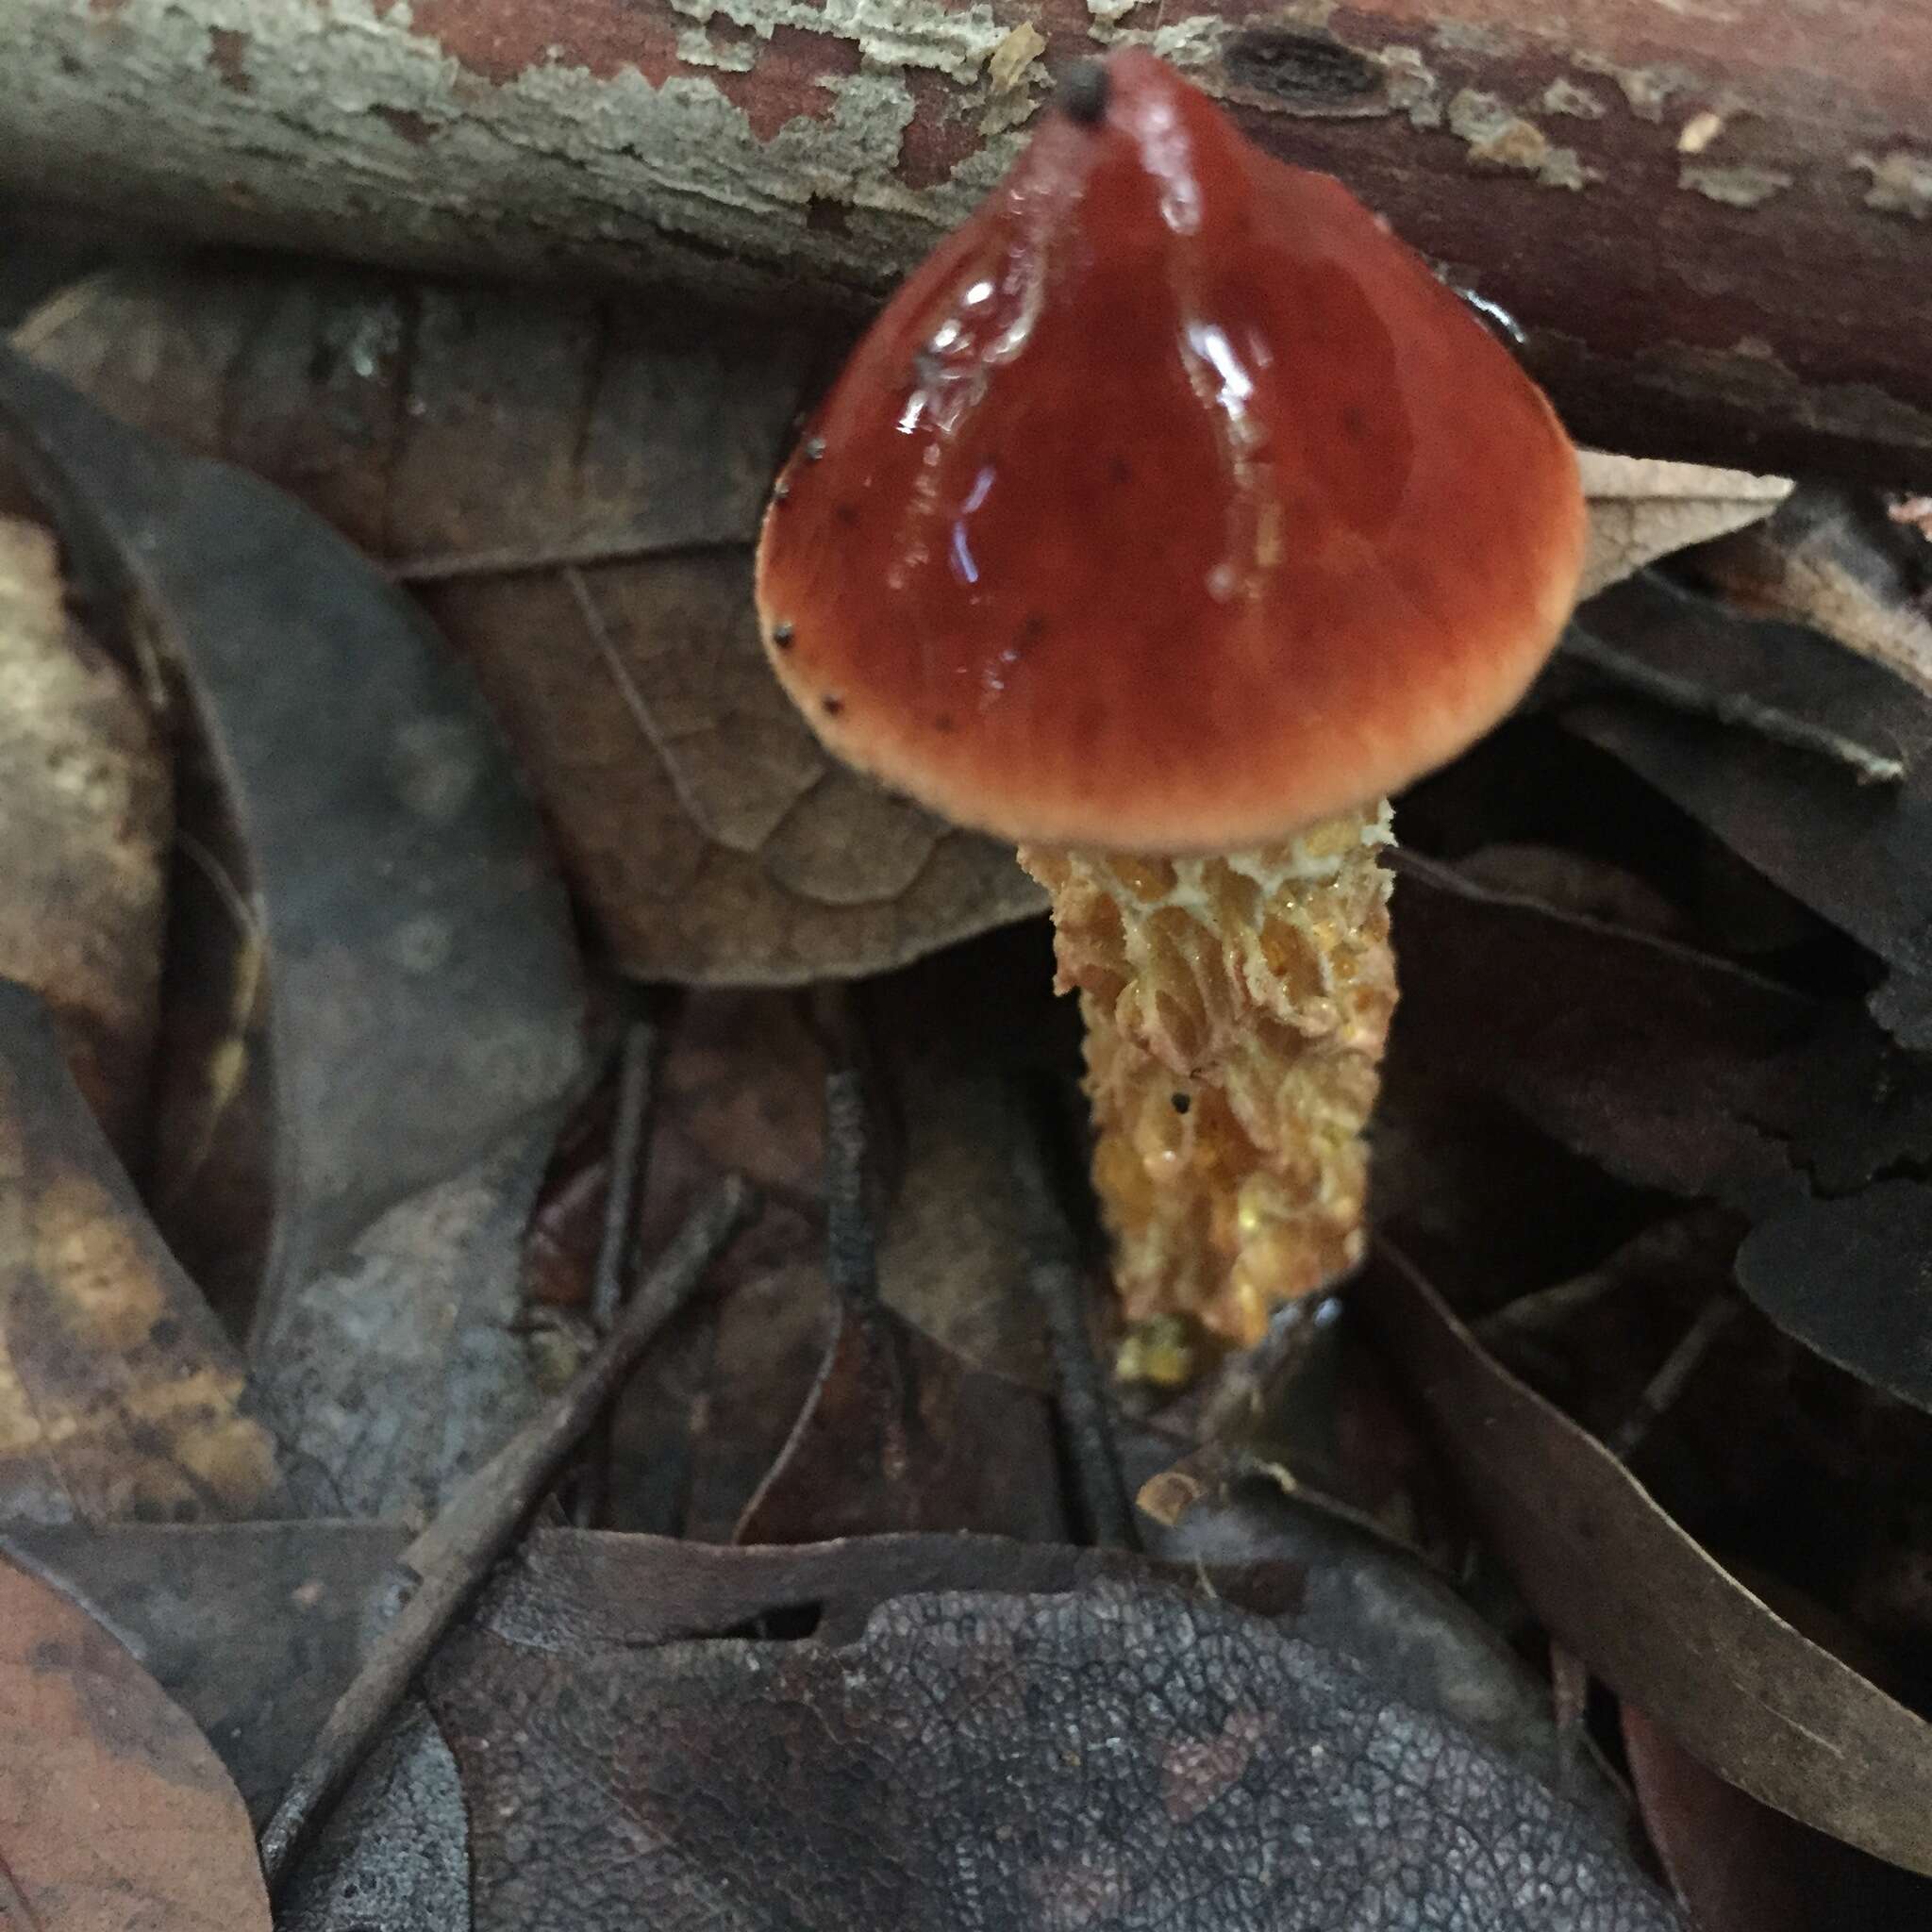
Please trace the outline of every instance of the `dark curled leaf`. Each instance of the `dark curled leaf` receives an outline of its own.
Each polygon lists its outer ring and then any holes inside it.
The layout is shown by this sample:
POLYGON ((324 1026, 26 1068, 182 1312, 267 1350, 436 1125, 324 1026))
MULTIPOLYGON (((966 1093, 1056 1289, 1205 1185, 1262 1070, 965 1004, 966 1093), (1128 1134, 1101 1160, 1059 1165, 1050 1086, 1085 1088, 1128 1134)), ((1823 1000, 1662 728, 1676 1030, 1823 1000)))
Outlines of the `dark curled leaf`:
POLYGON ((242 1412, 243 1363, 201 1295, 170 1254, 75 1083, 46 1009, 35 993, 0 978, 0 1518, 97 1524, 130 1518, 185 1521, 277 1513, 287 1507, 275 1444, 260 1424, 242 1412))
MULTIPOLYGON (((1030 1596, 943 1591, 883 1602, 855 1639, 672 1644, 653 1651, 599 1644, 566 1605, 567 1644, 523 1642, 498 1624, 462 1637, 433 1668, 429 1698, 462 1769, 473 1825, 474 1922, 478 1928, 644 1922, 665 1928, 851 1925, 924 1928, 1041 1926, 1332 1928, 1371 1924, 1488 1928, 1663 1928, 1674 1923, 1666 1905, 1588 1821, 1486 1748, 1383 1694, 1352 1666, 1247 1615, 1161 1588, 1114 1586, 1030 1596)), ((690 1588, 734 1556, 652 1544, 633 1566, 633 1588, 690 1588)), ((876 1560, 863 1542, 810 1552, 824 1589, 876 1560)), ((525 1580, 515 1622, 546 1621, 525 1580)))
POLYGON ((1924 913, 1932 869, 1932 766, 1922 760, 1901 787, 1862 786, 1820 759, 1743 734, 1729 733, 1628 701, 1596 701, 1566 714, 1568 726, 1623 761, 1785 890, 1895 965, 1921 974, 1932 968, 1924 913))
POLYGON ((1433 1074, 1496 1093, 1547 1133, 1629 1182, 1740 1201, 1795 1184, 1770 1093, 1777 1085, 1778 1060, 1818 1024, 1814 1004, 1765 979, 1691 949, 1469 885, 1449 869, 1405 858, 1394 902, 1394 931, 1404 962, 1404 988, 1391 1051, 1433 1074))
POLYGON ((1384 1250, 1352 1291, 1432 1417, 1476 1515, 1538 1618, 1626 1700, 1666 1711, 1684 1744, 1733 1783, 1793 1817, 1913 1871, 1932 1874, 1932 1728, 1792 1628, 1727 1574, 1674 1524, 1608 1452, 1496 1365, 1407 1263, 1384 1250))
POLYGON ((1932 1164, 1932 1067, 1898 1047, 1857 1008, 1823 1007, 1716 958, 1471 888, 1447 870, 1408 858, 1396 901, 1396 934, 1405 953, 1405 991, 1393 1050, 1438 1079, 1495 1094, 1553 1137, 1628 1181, 1720 1201, 1764 1227, 1739 1257, 1739 1285, 1789 1333, 1868 1381, 1932 1407, 1932 1299, 1924 1278, 1924 1236, 1932 1229, 1932 1190, 1915 1178, 1932 1164))
POLYGON ((1841 1199, 1798 1201, 1752 1230, 1740 1250, 1736 1267, 1740 1286, 1774 1321, 1823 1356, 1874 1386, 1932 1410, 1932 1188, 1918 1179, 1885 1179, 1841 1199))
POLYGON ((1716 615, 1703 606, 1698 626, 1724 625, 1763 649, 1762 677, 1801 681, 1814 693, 1814 710, 1904 761, 1906 774, 1898 785, 1861 784, 1853 771, 1746 732, 1724 730, 1641 701, 1597 699, 1564 710, 1565 725, 1622 761, 1789 893, 1881 957, 1905 983, 1875 1009, 1907 1044, 1932 1041, 1925 985, 1932 976, 1932 696, 1810 631, 1716 615))
POLYGON ((0 422, 61 525, 79 574, 137 654, 155 654, 185 686, 244 847, 266 941, 274 1130, 272 1248, 263 1272, 258 1319, 271 1314, 278 1290, 328 1260, 389 1205, 464 1167, 560 1091, 577 1066, 579 984, 564 898, 548 864, 535 810, 517 784, 478 695, 407 600, 313 515, 239 471, 184 456, 109 418, 12 351, 0 352, 0 422))
POLYGON ((1932 610, 1926 600, 1932 582, 1932 547, 1910 519, 1890 514, 1882 493, 1854 486, 1807 479, 1765 525, 1702 547, 1687 561, 1740 606, 1810 625, 1932 692, 1932 610))
POLYGON ((1803 625, 1749 619, 1646 572, 1593 598, 1565 635, 1563 666, 1586 666, 1674 709, 1706 717, 1833 762, 1857 781, 1896 780, 1932 741, 1932 708, 1896 676, 1803 625))
MULTIPOLYGON (((874 1609, 891 1597, 948 1591, 1056 1593, 1103 1582, 1127 1583, 1151 1574, 1145 1559, 1125 1553, 966 1534, 892 1534, 795 1546, 715 1546, 638 1535, 620 1539, 538 1530, 470 1620, 475 1626, 525 1647, 568 1651, 608 1645, 632 1649, 744 1631, 775 1612, 809 1612, 814 1634, 833 1644, 859 1638, 874 1609)), ((1265 1561, 1217 1570, 1209 1580, 1222 1596, 1261 1615, 1293 1616, 1303 1597, 1303 1583, 1291 1566, 1265 1561)), ((1175 1587, 1199 1587, 1198 1567, 1186 1563, 1161 1573, 1175 1587)))

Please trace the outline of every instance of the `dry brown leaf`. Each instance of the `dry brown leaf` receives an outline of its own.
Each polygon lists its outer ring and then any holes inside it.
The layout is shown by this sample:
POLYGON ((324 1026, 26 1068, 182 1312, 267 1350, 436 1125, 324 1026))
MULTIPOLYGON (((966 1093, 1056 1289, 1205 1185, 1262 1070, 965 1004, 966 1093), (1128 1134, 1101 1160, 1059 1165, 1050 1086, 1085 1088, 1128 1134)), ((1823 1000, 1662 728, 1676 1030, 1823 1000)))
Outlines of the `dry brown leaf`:
POLYGON ((777 688, 758 643, 750 599, 750 552, 780 445, 804 395, 816 347, 801 331, 553 295, 445 287, 340 271, 201 270, 117 274, 58 298, 20 330, 19 343, 125 418, 249 468, 307 500, 411 583, 484 684, 541 797, 577 887, 624 968, 638 975, 719 985, 791 984, 875 972, 1039 908, 1043 901, 1005 847, 958 831, 832 763, 777 688))
POLYGON ((21 987, 0 980, 0 1516, 42 1521, 193 1520, 278 1513, 280 1487, 274 1446, 260 1425, 240 1413, 243 1372, 238 1356, 156 1232, 67 1072, 42 1003, 21 987))
POLYGON ((880 1228, 879 1268, 883 1296, 901 1315, 974 1367, 1044 1390, 1052 1385, 1052 1371, 1040 1314, 1032 1296, 1019 1291, 1033 1259, 1024 1210, 1013 1185, 1013 1149, 1034 1131, 1014 1104, 1010 1086, 995 1074, 965 1073, 909 1059, 893 1064, 894 1104, 905 1140, 899 1182, 880 1228))
POLYGON ((748 547, 436 586, 428 601, 446 635, 461 643, 546 802, 568 868, 625 969, 640 976, 717 985, 792 985, 878 971, 1039 908, 1042 901, 1006 846, 960 832, 846 770, 825 754, 769 673, 755 627, 748 547))
POLYGON ((37 525, 0 516, 0 974, 32 987, 49 1001, 81 1090, 110 1133, 125 1147, 142 1116, 157 1019, 168 849, 173 813, 170 767, 155 724, 128 680, 69 617, 54 536, 37 525))
POLYGON ((734 992, 691 995, 671 1025, 659 1066, 639 1244, 646 1255, 658 1252, 687 1213, 725 1172, 741 1173, 760 1191, 764 1210, 712 1271, 712 1291, 684 1320, 708 1331, 681 1352, 676 1329, 644 1364, 618 1411, 611 1497, 614 1522, 625 1528, 650 1519, 644 1505, 672 1486, 683 1493, 658 1505, 685 1535, 724 1541, 786 1441, 817 1374, 830 1318, 823 1273, 824 1225, 818 1199, 824 1161, 824 1058, 799 994, 734 992))
MULTIPOLYGON (((781 1451, 823 1369, 835 1314, 824 1274, 826 1054, 807 997, 791 992, 719 991, 688 995, 668 1021, 658 1067, 641 1245, 652 1253, 722 1173, 744 1173, 762 1191, 765 1211, 713 1271, 716 1291, 642 1368, 620 1413, 612 1504, 619 1526, 667 1525, 702 1539, 725 1539, 781 1451)), ((902 1053, 893 1020, 871 1005, 859 1030, 880 1055, 870 1121, 881 1293, 899 1317, 989 1375, 1046 1387, 1051 1379, 1037 1310, 1017 1288, 1029 1258, 1013 1194, 1010 1147, 1024 1124, 983 1056, 977 1072, 902 1053)), ((603 1131, 588 1124, 559 1163, 539 1215, 538 1296, 565 1307, 582 1301, 601 1229, 608 1168, 603 1131)), ((947 1044, 972 1034, 966 997, 940 990, 948 960, 872 984, 874 995, 898 990, 928 1036, 932 1009, 948 1012, 947 1044)), ((1019 934, 968 951, 966 968, 994 981, 985 955, 1019 934)), ((1041 1006, 1051 1002, 1043 935, 1038 963, 1041 1006)), ((958 1364, 941 1365, 946 1387, 958 1385, 958 1364)))
POLYGON ((1046 1543, 1064 1541, 1070 1532, 1052 1407, 1044 1394, 975 1368, 884 1307, 864 1315, 841 1307, 809 1395, 785 1445, 737 1524, 734 1541, 744 1545, 811 1543, 841 1538, 918 1532, 977 1533, 1046 1543))
POLYGON ((1789 479, 1698 465, 1586 450, 1579 455, 1590 516, 1589 537, 1579 597, 1589 597, 1667 554, 1725 535, 1771 515, 1792 490, 1789 479))
POLYGON ((206 1739, 121 1644, 74 1603, 4 1560, 0 1562, 0 1921, 36 1932, 268 1932, 271 1914, 246 1807, 206 1739))
POLYGON ((1932 1903, 1932 1881, 1890 1865, 1785 1816, 1720 1778, 1636 1706, 1621 1706, 1622 1731, 1631 1779, 1660 1862, 1698 1932, 1866 1932, 1874 1926, 1924 1924, 1932 1903))

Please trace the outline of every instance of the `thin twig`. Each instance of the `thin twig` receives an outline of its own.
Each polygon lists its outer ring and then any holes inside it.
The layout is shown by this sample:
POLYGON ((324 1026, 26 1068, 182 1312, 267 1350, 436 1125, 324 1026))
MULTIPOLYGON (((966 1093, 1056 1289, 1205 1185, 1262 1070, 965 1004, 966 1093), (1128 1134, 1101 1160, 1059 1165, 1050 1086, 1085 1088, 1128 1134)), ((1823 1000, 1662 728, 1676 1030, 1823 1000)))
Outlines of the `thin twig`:
POLYGON ((555 546, 534 549, 512 548, 426 554, 393 561, 387 566, 389 576, 402 584, 437 583, 465 578, 511 575, 624 563, 708 556, 741 550, 741 542, 705 541, 662 542, 640 537, 632 531, 606 535, 587 534, 555 546))
POLYGON ((568 1386, 466 1483, 400 1559, 406 1578, 421 1579, 332 1711, 260 1837, 260 1857, 272 1897, 276 1892, 441 1640, 504 1555, 590 1424, 623 1386, 641 1355, 691 1295, 716 1257, 753 1216, 757 1195, 743 1180, 729 1175, 694 1209, 623 1313, 618 1324, 568 1386))
POLYGON ((1564 1795, 1575 1798, 1586 1765, 1595 1769, 1588 1722, 1591 1674, 1587 1661, 1553 1637, 1548 1646, 1556 1740, 1558 1789, 1564 1795))
POLYGON ((862 1075, 849 1067, 828 1074, 825 1091, 826 1158, 827 1274, 834 1291, 851 1310, 877 1307, 880 1299, 875 1235, 867 1197, 871 1135, 862 1075))
MULTIPOLYGON (((618 1321, 631 1267, 639 1208, 643 1194, 657 1046, 657 1028, 641 1019, 626 1028, 621 1052, 615 1121, 602 1232, 591 1290, 590 1317, 598 1336, 608 1335, 618 1321)), ((593 1427, 581 1466, 571 1516, 578 1527, 593 1526, 604 1515, 610 1480, 609 1418, 605 1414, 593 1427)))
POLYGON ((621 1312, 636 1230, 636 1210, 643 1187, 647 1131, 652 1111, 657 1030, 648 1021, 637 1021, 627 1030, 623 1043, 610 1163, 611 1170, 599 1248, 591 1291, 590 1316, 600 1336, 608 1333, 621 1312))
POLYGON ((1499 1353, 1513 1339, 1537 1337, 1560 1327, 1573 1317, 1591 1307, 1609 1295, 1624 1292, 1628 1287, 1627 1277, 1607 1266, 1564 1280, 1547 1288, 1524 1293, 1498 1308, 1468 1323, 1472 1332, 1491 1354, 1499 1353))
POLYGON ((1102 1377, 1088 1331, 1086 1280, 1077 1261, 1076 1244, 1052 1189, 1036 1109, 1022 1103, 1022 1130, 1015 1136, 1012 1166, 1028 1254, 1025 1281, 1045 1323, 1067 1449, 1091 1538, 1100 1546, 1131 1550, 1139 1547, 1102 1377))
POLYGON ((900 1327, 888 1319, 878 1279, 876 1236, 871 1205, 874 1135, 864 1076, 849 1064, 828 1074, 825 1089, 825 1137, 826 1276, 846 1321, 854 1324, 863 1342, 883 1424, 881 1461, 889 1481, 900 1481, 909 1465, 912 1435, 919 1425, 918 1375, 900 1327))
POLYGON ((1716 1293, 1706 1303, 1642 1391, 1634 1407, 1606 1441, 1606 1447, 1621 1461, 1627 1461, 1658 1420, 1669 1410, 1719 1336, 1740 1311, 1741 1304, 1733 1297, 1716 1293))

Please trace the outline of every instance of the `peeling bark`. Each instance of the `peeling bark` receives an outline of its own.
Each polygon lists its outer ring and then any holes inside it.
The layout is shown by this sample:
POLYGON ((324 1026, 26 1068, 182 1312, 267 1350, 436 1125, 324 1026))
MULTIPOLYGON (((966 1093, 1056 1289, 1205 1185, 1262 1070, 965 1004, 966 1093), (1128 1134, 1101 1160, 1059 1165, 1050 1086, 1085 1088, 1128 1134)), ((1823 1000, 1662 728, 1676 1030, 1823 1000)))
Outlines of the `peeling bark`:
POLYGON ((1288 158, 1338 173, 1455 279, 1511 314, 1577 433, 1610 445, 1772 468, 1812 464, 1924 486, 1932 465, 1932 8, 1913 0, 1288 0, 1262 20, 1241 0, 1190 14, 1163 0, 10 0, 0 111, 0 188, 161 218, 188 230, 425 267, 703 286, 745 299, 865 304, 931 244, 1001 173, 1066 60, 1124 40, 1152 43, 1224 99, 1257 140, 1288 158))

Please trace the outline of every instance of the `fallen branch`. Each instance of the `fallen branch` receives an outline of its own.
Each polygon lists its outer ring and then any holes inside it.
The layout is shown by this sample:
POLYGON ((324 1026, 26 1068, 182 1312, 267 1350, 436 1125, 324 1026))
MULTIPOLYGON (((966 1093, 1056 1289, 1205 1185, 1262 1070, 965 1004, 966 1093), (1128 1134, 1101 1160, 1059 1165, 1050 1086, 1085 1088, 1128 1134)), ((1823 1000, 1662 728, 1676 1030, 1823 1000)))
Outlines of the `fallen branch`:
POLYGON ((951 9, 939 0, 14 0, 0 107, 0 186, 216 234, 423 266, 692 283, 743 298, 784 289, 864 302, 916 258, 995 176, 1059 68, 1112 41, 1148 40, 1224 96, 1265 145, 1343 176, 1453 275, 1514 317, 1576 433, 1614 446, 1778 467, 1822 465, 1923 484, 1932 470, 1932 276, 1924 273, 1932 194, 1932 12, 1915 0, 1862 0, 1854 24, 1831 8, 1660 7, 1648 0, 1519 8, 1506 27, 1492 0, 1292 0, 1283 24, 1241 25, 1232 0, 1202 0, 1202 9, 1015 0, 951 9))

